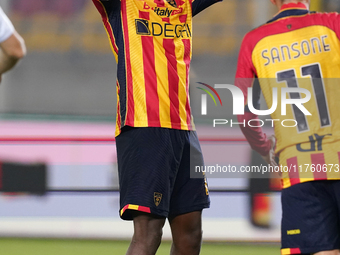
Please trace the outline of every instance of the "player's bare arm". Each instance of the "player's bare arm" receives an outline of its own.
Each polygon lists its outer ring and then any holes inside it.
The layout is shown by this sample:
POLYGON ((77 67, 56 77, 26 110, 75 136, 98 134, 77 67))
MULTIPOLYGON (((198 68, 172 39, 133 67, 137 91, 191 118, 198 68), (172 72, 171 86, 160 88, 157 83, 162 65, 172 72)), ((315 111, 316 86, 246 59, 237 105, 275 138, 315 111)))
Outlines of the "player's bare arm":
POLYGON ((18 61, 26 55, 26 47, 23 39, 15 30, 12 35, 6 40, 1 43, 0 44, 0 82, 1 80, 1 75, 14 67, 18 62, 18 61))

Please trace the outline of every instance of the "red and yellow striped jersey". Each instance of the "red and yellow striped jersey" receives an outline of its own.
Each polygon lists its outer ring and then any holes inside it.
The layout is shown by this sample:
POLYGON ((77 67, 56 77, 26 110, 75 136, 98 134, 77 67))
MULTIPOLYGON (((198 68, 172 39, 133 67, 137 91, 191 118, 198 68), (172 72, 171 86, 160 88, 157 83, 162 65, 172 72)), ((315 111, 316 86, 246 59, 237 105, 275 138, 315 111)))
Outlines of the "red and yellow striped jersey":
MULTIPOLYGON (((280 164, 287 165, 287 159, 290 166, 293 161, 297 162, 297 166, 317 162, 324 164, 339 164, 339 158, 337 153, 329 157, 322 147, 328 144, 339 144, 340 138, 340 101, 337 97, 340 93, 340 87, 338 83, 340 76, 340 16, 336 13, 312 13, 307 10, 304 4, 300 3, 292 3, 283 5, 281 10, 272 20, 248 33, 244 38, 239 56, 236 78, 236 84, 246 96, 248 87, 253 87, 253 91, 260 87, 269 108, 274 104, 273 88, 277 89, 277 108, 271 115, 277 140, 276 152, 280 155, 280 164), (295 105, 285 105, 286 115, 281 110, 281 99, 283 88, 303 88, 310 91, 311 99, 303 105, 312 115, 305 115, 300 108, 295 105), (318 155, 325 155, 322 161, 318 155), (295 157, 294 153, 299 154, 298 158, 295 157)), ((240 127, 250 143, 260 154, 265 155, 269 149, 268 142, 260 127, 240 127)), ((301 180, 292 182, 286 181, 283 186, 287 187, 300 182, 321 179, 310 173, 313 169, 307 168, 297 174, 301 180)), ((287 93, 284 98, 291 99, 299 99, 304 98, 303 93, 287 93)), ((256 119, 257 116, 251 113, 247 113, 243 116, 239 116, 239 120, 256 119)), ((330 176, 323 175, 324 179, 340 179, 340 173, 334 173, 330 176)), ((258 93, 253 93, 253 102, 257 101, 254 97, 258 93)), ((290 177, 284 173, 283 177, 287 179, 290 177)))
POLYGON ((118 66, 117 71, 117 103, 116 135, 120 134, 121 128, 126 125, 136 127, 160 127, 187 130, 193 129, 189 97, 189 70, 192 51, 192 17, 215 2, 217 0, 175 0, 171 1, 161 0, 92 0, 102 16, 118 66))

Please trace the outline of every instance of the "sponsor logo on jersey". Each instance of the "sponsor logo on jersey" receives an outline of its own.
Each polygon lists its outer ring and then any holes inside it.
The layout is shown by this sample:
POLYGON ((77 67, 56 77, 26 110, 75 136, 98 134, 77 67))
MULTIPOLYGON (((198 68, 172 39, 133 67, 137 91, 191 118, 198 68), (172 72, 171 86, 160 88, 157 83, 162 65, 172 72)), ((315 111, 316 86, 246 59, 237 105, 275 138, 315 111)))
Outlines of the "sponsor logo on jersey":
POLYGON ((149 24, 148 20, 141 19, 137 19, 135 20, 136 30, 137 34, 142 35, 149 35, 151 34, 149 28, 149 24))
POLYGON ((164 9, 164 8, 155 7, 153 10, 158 16, 165 17, 170 17, 170 16, 173 11, 174 10, 169 10, 168 8, 164 9))
MULTIPOLYGON (((174 15, 179 14, 183 12, 183 8, 181 7, 176 10, 170 10, 169 8, 161 7, 152 7, 150 6, 146 3, 144 3, 143 9, 146 10, 151 10, 159 16, 162 17, 169 17, 174 15)), ((177 8, 177 7, 178 6, 174 7, 177 8)))
POLYGON ((190 28, 188 24, 175 24, 152 22, 150 23, 149 21, 142 19, 136 19, 135 21, 136 29, 136 33, 139 35, 143 35, 162 36, 166 38, 191 38, 191 32, 190 28))

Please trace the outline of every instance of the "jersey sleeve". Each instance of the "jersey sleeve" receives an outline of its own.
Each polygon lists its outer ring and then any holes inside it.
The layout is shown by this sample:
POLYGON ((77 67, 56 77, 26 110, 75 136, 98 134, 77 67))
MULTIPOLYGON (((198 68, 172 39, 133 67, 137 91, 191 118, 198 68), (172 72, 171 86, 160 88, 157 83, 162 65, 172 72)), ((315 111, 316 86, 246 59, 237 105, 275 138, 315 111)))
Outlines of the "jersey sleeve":
POLYGON ((223 0, 193 0, 192 5, 192 15, 194 16, 203 10, 207 8, 215 3, 222 1, 223 0))
MULTIPOLYGON (((238 115, 237 118, 240 123, 240 127, 243 133, 250 145, 252 149, 253 149, 263 156, 267 155, 271 147, 271 144, 266 135, 263 131, 259 124, 254 121, 250 122, 252 126, 258 126, 256 127, 250 127, 247 122, 250 120, 258 119, 258 116, 250 112, 247 105, 248 91, 248 87, 253 87, 256 79, 256 71, 252 63, 251 57, 252 53, 251 46, 248 41, 248 37, 246 36, 243 41, 241 47, 238 60, 236 76, 235 81, 235 85, 243 91, 244 97, 245 112, 244 115, 238 115)), ((253 93, 254 96, 258 97, 260 94, 253 93)), ((259 98, 253 100, 253 102, 257 102, 259 98)))
POLYGON ((9 19, 3 11, 1 7, 0 8, 0 43, 6 40, 13 34, 14 30, 15 30, 13 25, 9 19))

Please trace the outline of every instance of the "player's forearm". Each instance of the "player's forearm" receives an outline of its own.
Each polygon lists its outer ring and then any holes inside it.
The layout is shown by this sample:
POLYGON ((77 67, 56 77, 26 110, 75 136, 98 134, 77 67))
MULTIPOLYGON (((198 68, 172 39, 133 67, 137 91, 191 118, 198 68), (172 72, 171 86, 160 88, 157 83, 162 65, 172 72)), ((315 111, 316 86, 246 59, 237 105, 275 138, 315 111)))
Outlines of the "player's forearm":
POLYGON ((18 63, 18 61, 26 55, 26 49, 24 41, 21 37, 20 35, 15 32, 12 36, 11 36, 5 41, 0 44, 0 74, 2 74, 11 69, 18 63))
MULTIPOLYGON (((248 126, 248 121, 251 119, 257 119, 257 116, 249 112, 247 112, 243 115, 238 115, 238 122, 246 123, 244 124, 246 125, 240 125, 241 129, 241 130, 249 143, 252 149, 256 151, 261 155, 264 156, 268 154, 271 148, 271 143, 268 139, 265 133, 264 134, 261 127, 252 127, 248 126)), ((259 126, 258 124, 252 123, 253 126, 259 126)))
POLYGON ((20 58, 12 56, 7 55, 1 48, 0 50, 0 74, 2 74, 13 68, 17 63, 20 59, 20 58))

